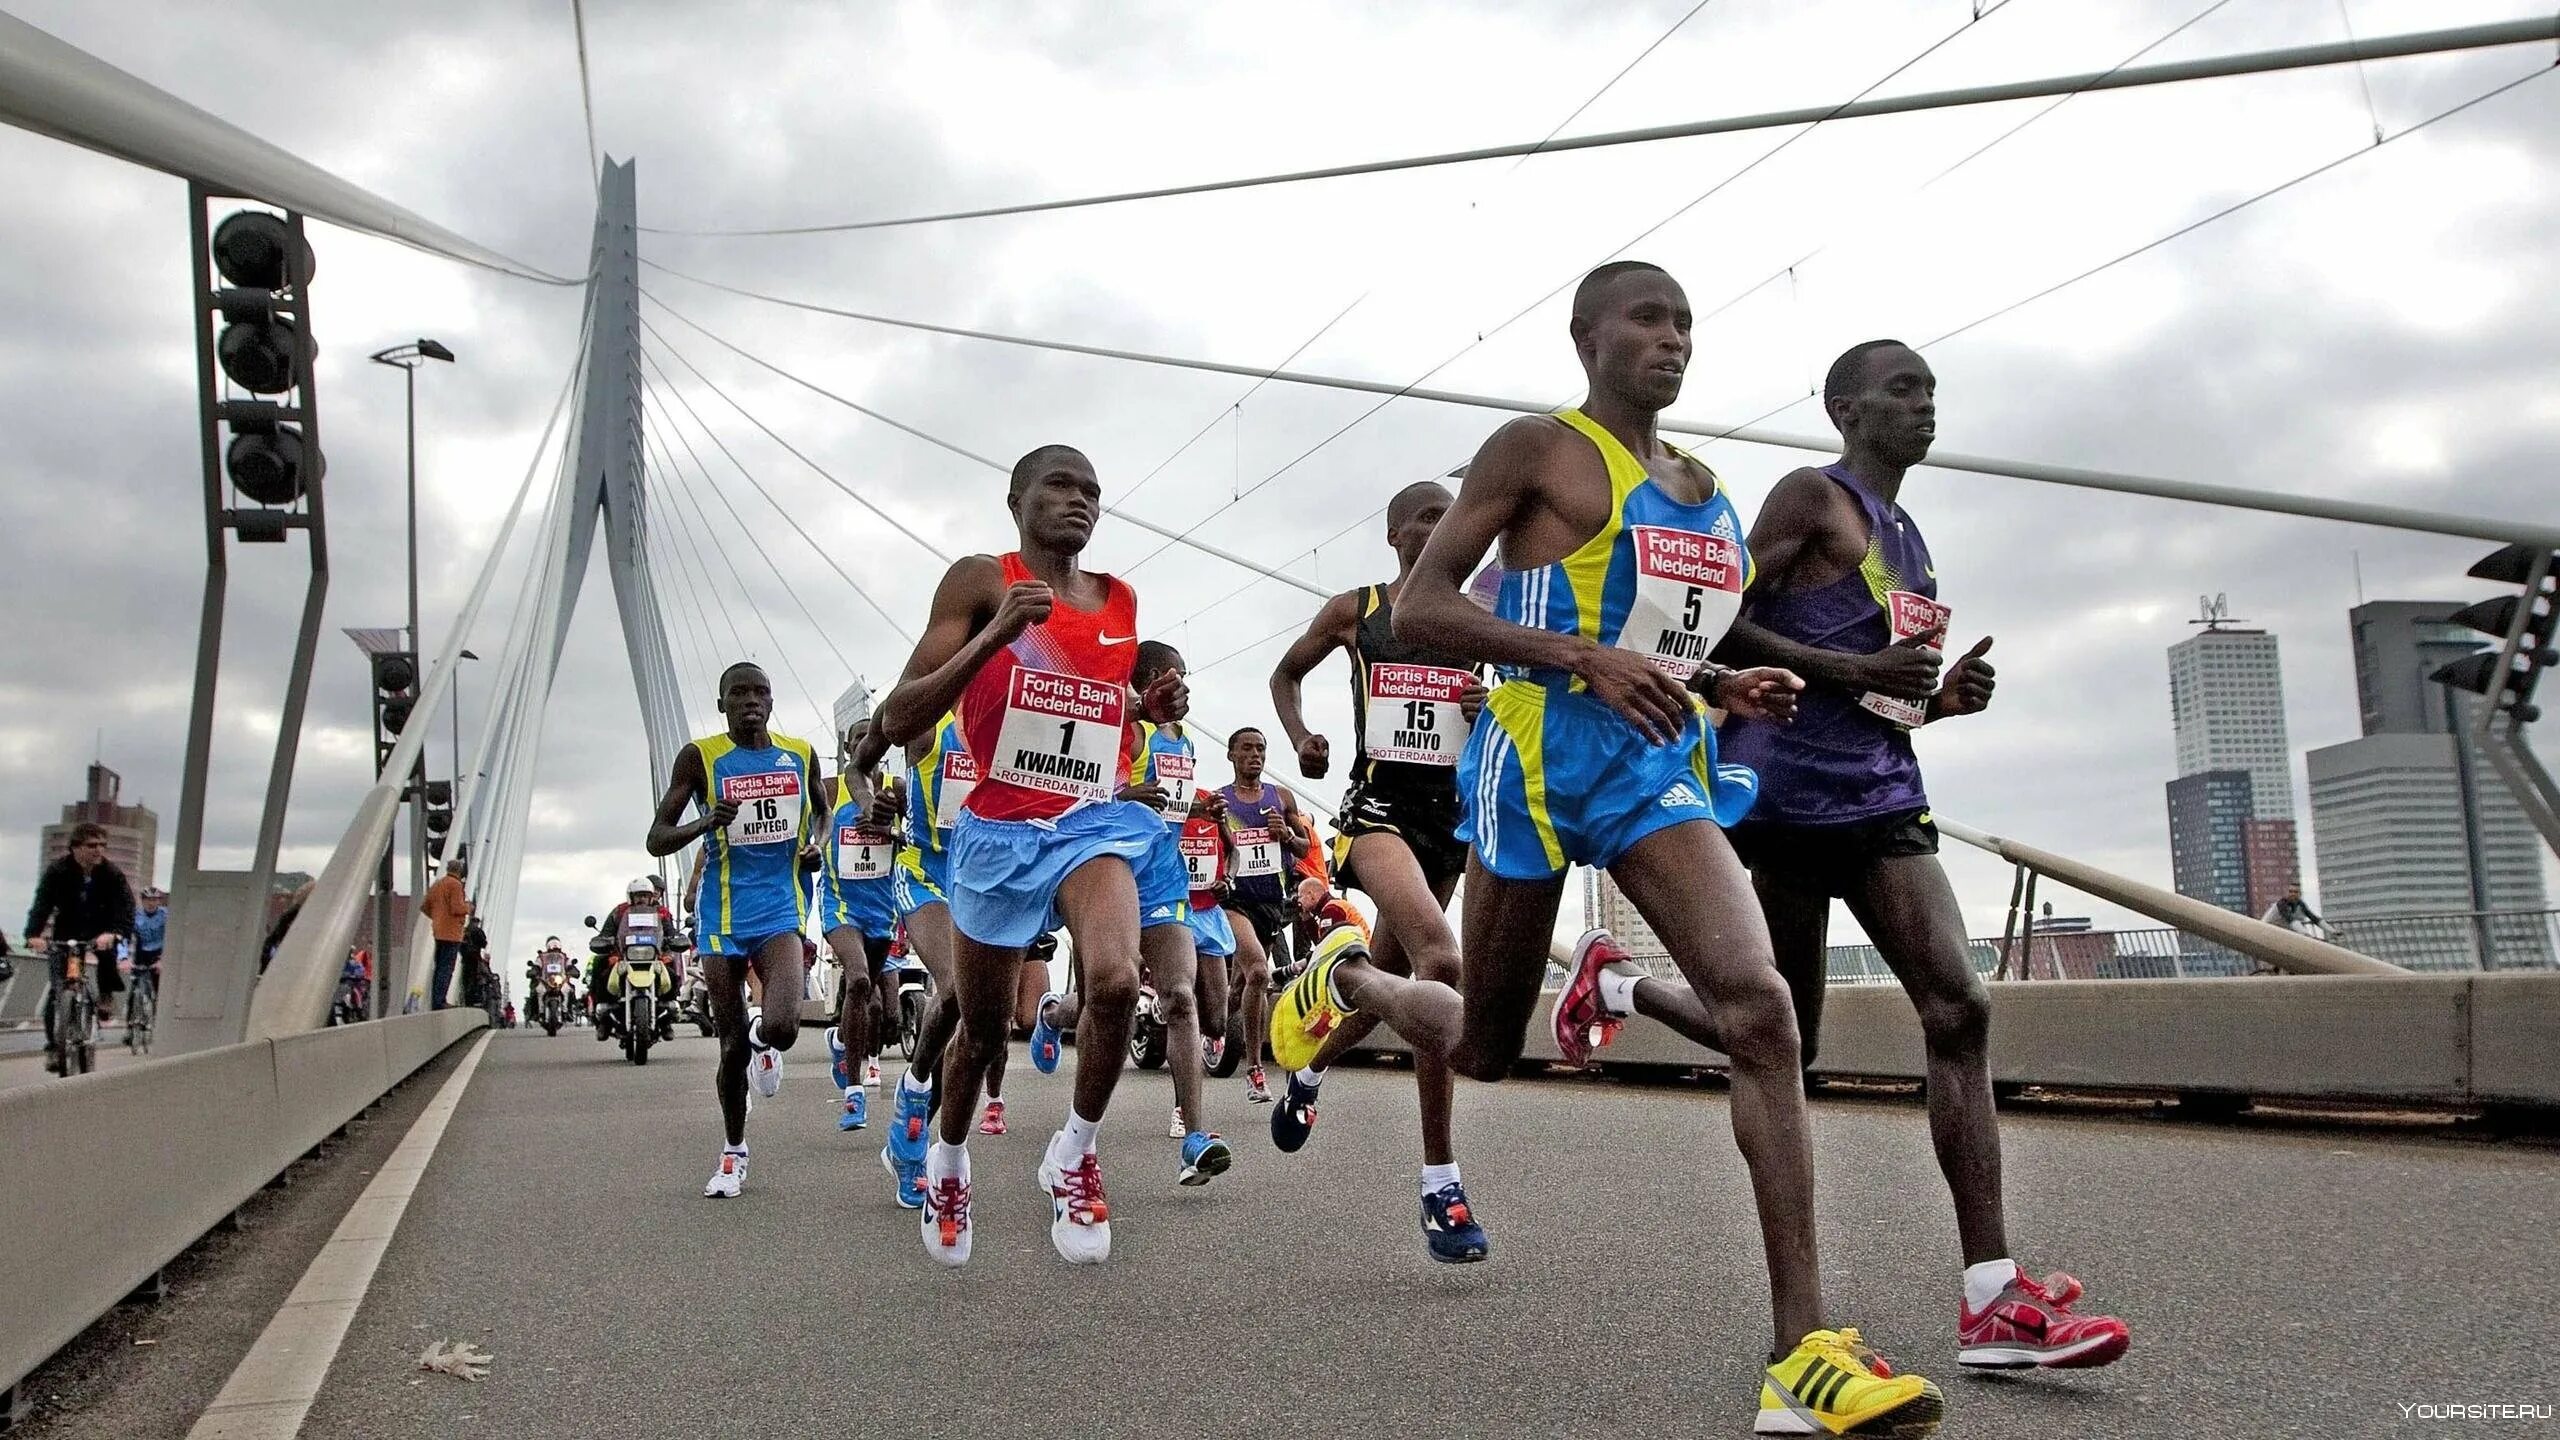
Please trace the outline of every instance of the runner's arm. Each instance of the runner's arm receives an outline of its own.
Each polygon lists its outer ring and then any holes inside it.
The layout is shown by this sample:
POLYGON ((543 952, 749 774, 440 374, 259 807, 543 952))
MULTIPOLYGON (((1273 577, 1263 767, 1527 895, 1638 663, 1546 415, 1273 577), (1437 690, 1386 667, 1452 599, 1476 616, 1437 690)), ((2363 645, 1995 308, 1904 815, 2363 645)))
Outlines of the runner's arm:
POLYGON ((1348 647, 1358 620, 1358 593, 1348 592, 1329 598, 1302 635, 1294 641, 1276 665, 1268 683, 1278 721, 1299 759, 1301 774, 1320 779, 1326 770, 1330 751, 1323 736, 1311 733, 1303 718, 1302 680, 1336 649, 1348 647), (1310 755, 1310 741, 1319 747, 1310 755))
POLYGON ((1599 646, 1581 638, 1524 626, 1500 618, 1466 597, 1467 581, 1501 536, 1530 511, 1540 491, 1539 474, 1554 451, 1557 437, 1569 433, 1542 417, 1524 417, 1506 424, 1485 442, 1467 468, 1458 494, 1436 527, 1395 608, 1394 629, 1399 638, 1478 661, 1570 670, 1599 646))
POLYGON ((1273 789, 1279 794, 1281 801, 1280 811, 1284 823, 1281 829, 1281 842, 1285 853, 1294 861, 1302 859, 1313 844, 1313 826, 1297 807, 1294 795, 1284 787, 1275 785, 1273 789))
POLYGON ((980 667, 1015 637, 988 623, 1003 603, 1006 590, 1001 565, 990 556, 974 555, 955 562, 937 589, 928 621, 901 676, 877 710, 875 727, 902 743, 914 743, 956 705, 980 667))
POLYGON ((1817 469, 1801 468, 1784 477, 1772 491, 1748 534, 1753 571, 1741 610, 1714 653, 1716 662, 1743 668, 1764 665, 1786 667, 1812 682, 1863 690, 1864 656, 1824 649, 1787 638, 1754 622, 1755 599, 1773 588, 1789 586, 1802 563, 1821 554, 1838 524, 1837 488, 1817 469))
POLYGON ((645 847, 653 857, 663 857, 683 848, 722 823, 718 817, 719 806, 707 806, 705 814, 690 823, 682 819, 685 807, 704 795, 708 788, 707 776, 699 748, 690 742, 678 753, 669 786, 661 801, 649 831, 645 847))

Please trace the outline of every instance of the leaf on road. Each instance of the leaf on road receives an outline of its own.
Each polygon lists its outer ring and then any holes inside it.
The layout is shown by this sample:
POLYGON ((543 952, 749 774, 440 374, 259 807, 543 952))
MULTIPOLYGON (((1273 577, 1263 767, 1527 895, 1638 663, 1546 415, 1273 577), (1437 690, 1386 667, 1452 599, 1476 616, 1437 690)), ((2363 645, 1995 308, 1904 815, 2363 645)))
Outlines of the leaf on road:
POLYGON ((468 1341, 453 1343, 448 1349, 448 1342, 438 1341, 430 1344, 418 1360, 420 1369, 456 1377, 475 1383, 485 1375, 494 1358, 489 1352, 476 1350, 468 1341))

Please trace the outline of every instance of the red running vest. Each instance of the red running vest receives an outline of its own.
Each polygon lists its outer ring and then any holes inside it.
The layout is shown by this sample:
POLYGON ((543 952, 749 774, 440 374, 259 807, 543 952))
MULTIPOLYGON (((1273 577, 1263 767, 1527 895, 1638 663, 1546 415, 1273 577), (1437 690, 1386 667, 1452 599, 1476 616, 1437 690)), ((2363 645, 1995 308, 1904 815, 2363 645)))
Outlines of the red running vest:
MULTIPOLYGON (((980 762, 981 776, 964 807, 985 820, 1054 819, 1083 804, 1111 800, 1133 759, 1135 706, 1129 691, 1137 646, 1136 601, 1133 589, 1115 576, 1099 576, 1107 591, 1100 610, 1077 610, 1060 598, 1046 620, 1027 629, 982 666, 963 693, 958 709, 966 749, 980 762)), ((1007 586, 1034 578, 1016 551, 999 558, 1007 586)))

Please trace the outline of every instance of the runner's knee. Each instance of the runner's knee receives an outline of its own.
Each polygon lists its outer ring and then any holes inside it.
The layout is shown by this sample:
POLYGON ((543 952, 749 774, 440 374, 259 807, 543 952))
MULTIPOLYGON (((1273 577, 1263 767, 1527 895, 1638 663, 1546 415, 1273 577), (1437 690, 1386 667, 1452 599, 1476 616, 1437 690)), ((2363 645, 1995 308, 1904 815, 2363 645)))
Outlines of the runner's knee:
POLYGON ((1198 1017, 1197 991, 1191 983, 1161 987, 1157 994, 1159 1016, 1169 1026, 1196 1021, 1198 1017))
POLYGON ((1083 1004, 1087 1010, 1099 1012, 1124 1012, 1135 1006, 1139 985, 1136 963, 1114 965, 1097 962, 1088 965, 1084 981, 1083 1004))
POLYGON ((1931 1053, 1968 1055, 1981 1052, 1987 1045, 1990 1017, 1987 993, 1979 979, 1968 976, 1966 983, 1919 999, 1917 1007, 1927 1048, 1931 1053))
POLYGON ((1714 1021, 1728 1056, 1738 1064, 1750 1066, 1785 1063, 1791 1070, 1802 1063, 1794 1006, 1790 992, 1774 970, 1764 969, 1718 987, 1714 1007, 1714 1021))

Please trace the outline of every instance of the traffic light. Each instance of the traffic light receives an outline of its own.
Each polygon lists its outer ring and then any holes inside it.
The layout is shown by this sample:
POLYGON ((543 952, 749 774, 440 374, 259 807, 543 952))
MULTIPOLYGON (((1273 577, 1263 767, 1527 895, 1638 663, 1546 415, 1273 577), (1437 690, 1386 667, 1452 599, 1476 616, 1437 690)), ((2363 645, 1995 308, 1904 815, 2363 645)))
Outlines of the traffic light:
POLYGON ((383 734, 396 737, 401 733, 412 714, 415 701, 416 669, 413 657, 405 652, 387 651, 371 655, 372 672, 377 725, 383 734))
POLYGON ((308 330, 307 291, 316 263, 298 222, 266 210, 244 209, 227 216, 211 233, 210 259, 223 284, 201 299, 223 321, 212 358, 226 384, 258 399, 222 398, 212 404, 214 419, 231 431, 222 468, 240 497, 263 509, 235 509, 228 518, 243 540, 281 541, 289 524, 279 512, 298 505, 325 470, 324 458, 309 437, 312 343, 308 330))
POLYGON ((2555 650, 2554 635, 2560 616, 2560 553, 2512 543, 2484 558, 2467 572, 2471 577, 2519 586, 2522 593, 2496 597, 2467 606, 2447 618, 2498 640, 2499 648, 2484 650, 2438 667, 2430 676, 2436 682, 2483 696, 2491 705, 2506 712, 2514 725, 2530 724, 2541 716, 2531 698, 2541 671, 2560 662, 2560 650, 2555 650))

